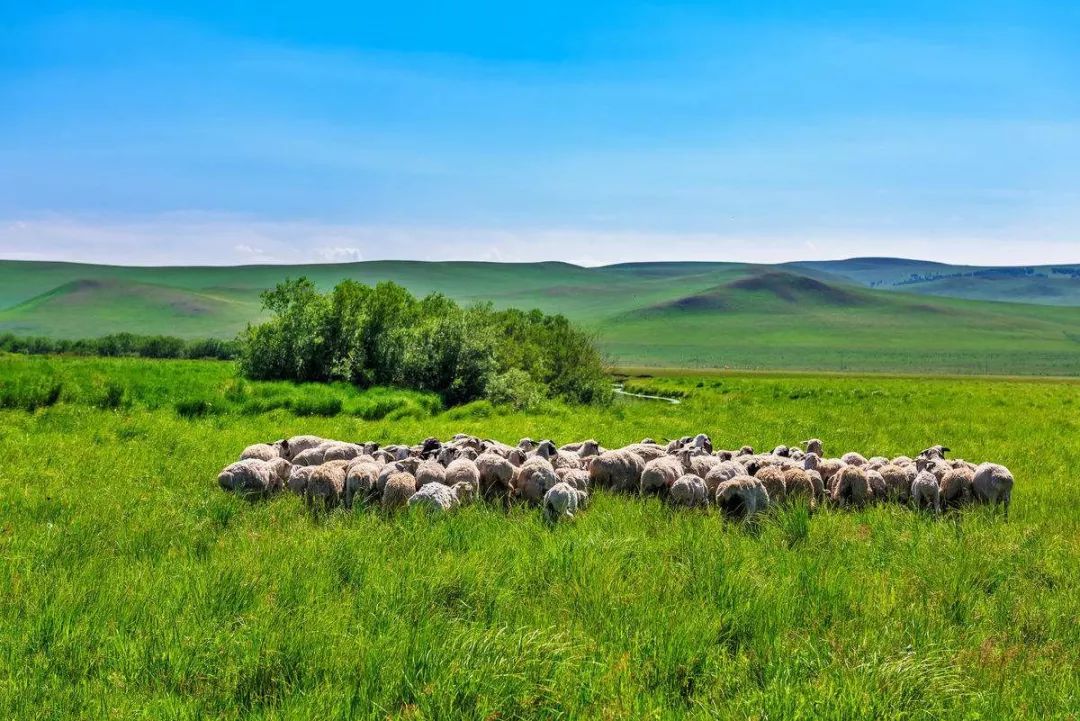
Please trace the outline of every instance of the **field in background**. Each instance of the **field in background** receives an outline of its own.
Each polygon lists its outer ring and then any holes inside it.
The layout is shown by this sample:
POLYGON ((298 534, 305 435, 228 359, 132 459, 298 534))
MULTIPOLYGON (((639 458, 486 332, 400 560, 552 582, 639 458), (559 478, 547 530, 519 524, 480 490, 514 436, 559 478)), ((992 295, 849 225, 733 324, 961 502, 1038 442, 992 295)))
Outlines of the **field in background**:
MULTIPOLYGON (((907 273, 942 274, 972 270, 925 264, 900 265, 879 260, 769 266, 714 263, 667 263, 585 268, 559 263, 526 264, 385 262, 304 266, 253 266, 238 268, 124 268, 70 264, 0 261, 0 332, 74 338, 124 331, 145 334, 231 337, 248 322, 262 318, 258 293, 288 276, 308 275, 324 290, 346 277, 369 283, 393 279, 418 295, 438 290, 462 302, 489 301, 500 307, 538 308, 563 314, 595 333, 600 346, 614 364, 714 368, 1080 376, 1080 308, 917 295, 918 285, 893 285, 907 273)), ((1019 292, 1016 282, 1080 294, 1080 278, 1043 268, 1048 278, 981 276, 947 282, 977 282, 992 299, 1030 300, 1033 292, 1019 292)))
POLYGON ((683 396, 681 405, 623 399, 606 408, 551 405, 525 415, 479 403, 445 411, 413 396, 418 410, 365 421, 366 394, 349 388, 237 382, 226 362, 3 358, 0 375, 15 399, 60 386, 55 398, 30 412, 14 404, 0 412, 0 712, 6 717, 502 718, 545 717, 646 718, 1069 718, 1080 705, 1080 487, 1075 483, 1080 385, 1045 381, 760 375, 669 375, 629 380, 631 389, 683 396), (550 529, 529 509, 470 508, 446 518, 339 511, 313 519, 294 496, 251 505, 218 490, 215 473, 250 442, 307 432, 350 440, 409 441, 461 431, 506 439, 550 437, 561 443, 593 435, 609 446, 706 430, 720 448, 749 443, 761 449, 820 435, 829 451, 899 454, 941 441, 967 459, 1005 462, 1018 478, 1009 524, 982 507, 938 520, 895 506, 862 511, 772 514, 757 529, 732 526, 711 513, 672 512, 655 502, 600 494, 576 522, 550 529), (308 397, 339 399, 337 413, 298 415, 308 397), (192 414, 179 401, 206 399, 211 410, 192 414))

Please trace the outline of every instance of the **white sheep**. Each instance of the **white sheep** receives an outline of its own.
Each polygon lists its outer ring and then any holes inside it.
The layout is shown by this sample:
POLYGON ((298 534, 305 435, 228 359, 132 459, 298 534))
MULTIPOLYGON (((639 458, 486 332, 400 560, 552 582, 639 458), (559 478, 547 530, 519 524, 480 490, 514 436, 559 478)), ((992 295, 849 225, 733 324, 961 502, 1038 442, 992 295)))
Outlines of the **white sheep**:
POLYGON ((286 458, 286 449, 284 440, 280 440, 272 444, 262 443, 253 444, 247 447, 243 450, 240 456, 240 460, 255 459, 266 461, 270 461, 276 458, 286 458))
POLYGON ((607 489, 628 493, 637 492, 640 486, 641 474, 644 470, 645 462, 640 455, 632 451, 621 449, 604 452, 591 458, 589 466, 590 482, 591 487, 607 489))
POLYGON ((640 480, 640 494, 645 495, 656 495, 665 496, 674 483, 684 474, 683 466, 676 458, 669 456, 663 456, 647 462, 643 469, 640 480))
POLYGON ((974 498, 980 502, 998 504, 1004 504, 1004 516, 1007 521, 1014 480, 1012 473, 1003 465, 992 463, 982 463, 976 468, 972 484, 974 498))
POLYGON ((219 484, 222 489, 253 498, 271 494, 282 488, 290 473, 291 465, 284 458, 277 458, 267 461, 254 458, 249 458, 231 464, 222 470, 218 477, 219 484))
POLYGON ((518 470, 514 481, 515 495, 530 504, 537 505, 541 503, 547 491, 559 482, 552 465, 545 459, 539 456, 534 456, 527 459, 518 470))
POLYGON ((555 523, 560 520, 573 519, 576 513, 584 504, 587 494, 563 482, 558 482, 546 491, 543 497, 543 508, 545 519, 550 523, 555 523))
POLYGON ((921 470, 917 475, 911 486, 911 502, 916 509, 930 507, 936 514, 941 512, 939 479, 929 470, 921 470))
POLYGON ((438 482, 431 482, 422 486, 408 499, 407 504, 410 508, 419 507, 431 512, 447 512, 458 506, 458 497, 450 487, 438 482))
POLYGON ((353 507, 356 503, 366 505, 374 501, 378 496, 378 486, 379 466, 372 462, 355 460, 347 467, 346 476, 345 503, 347 507, 353 507))
POLYGON ((698 476, 690 474, 686 474, 681 476, 672 484, 668 493, 668 501, 675 506, 683 506, 692 508, 707 505, 708 501, 706 484, 704 480, 698 476))
POLYGON ((745 475, 741 475, 719 484, 716 494, 716 504, 729 519, 748 520, 757 513, 765 511, 769 504, 769 497, 764 485, 758 479, 745 475))

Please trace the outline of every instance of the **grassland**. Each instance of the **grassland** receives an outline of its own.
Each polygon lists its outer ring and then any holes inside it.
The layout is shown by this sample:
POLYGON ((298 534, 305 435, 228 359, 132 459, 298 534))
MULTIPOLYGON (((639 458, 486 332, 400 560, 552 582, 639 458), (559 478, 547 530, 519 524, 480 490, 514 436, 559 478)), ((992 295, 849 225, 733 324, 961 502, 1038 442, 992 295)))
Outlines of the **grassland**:
MULTIPOLYGON (((942 298, 865 287, 862 266, 843 265, 850 278, 809 266, 785 267, 711 263, 636 264, 592 269, 557 263, 527 264, 383 262, 308 266, 254 266, 239 268, 134 268, 0 261, 0 332, 73 338, 123 331, 145 334, 165 333, 185 337, 231 337, 248 322, 261 318, 259 292, 288 276, 308 275, 323 289, 349 277, 368 283, 392 279, 420 295, 437 290, 463 302, 490 301, 500 307, 535 307, 564 314, 596 334, 597 342, 613 364, 709 368, 1046 375, 1080 375, 1080 308, 942 298)), ((1080 283, 1064 276, 1061 283, 1080 283)))
POLYGON ((1075 480, 1080 385, 1069 382, 718 374, 637 378, 630 387, 684 395, 681 405, 624 399, 607 408, 547 407, 524 416, 482 403, 445 411, 414 397, 415 410, 365 421, 365 395, 350 388, 238 384, 228 363, 2 357, 0 381, 13 402, 0 412, 0 708, 4 718, 428 718, 502 718, 1069 719, 1080 709, 1080 489, 1075 480), (941 440, 969 459, 995 458, 1013 469, 1018 482, 1009 524, 980 507, 939 521, 893 506, 857 512, 777 513, 751 529, 726 524, 714 513, 670 512, 656 502, 600 494, 577 522, 549 530, 535 512, 475 507, 442 519, 343 512, 312 518, 293 496, 251 505, 218 490, 215 475, 247 442, 303 432, 388 442, 463 431, 511 440, 524 435, 565 441, 593 435, 609 444, 707 430, 721 447, 747 442, 762 448, 819 434, 830 449, 901 453, 941 440), (300 416, 293 404, 314 392, 340 399, 336 413, 300 416), (55 399, 28 412, 14 401, 60 384, 55 399), (214 410, 182 414, 177 401, 202 399, 214 410), (103 402, 111 383, 122 389, 117 402, 103 402))

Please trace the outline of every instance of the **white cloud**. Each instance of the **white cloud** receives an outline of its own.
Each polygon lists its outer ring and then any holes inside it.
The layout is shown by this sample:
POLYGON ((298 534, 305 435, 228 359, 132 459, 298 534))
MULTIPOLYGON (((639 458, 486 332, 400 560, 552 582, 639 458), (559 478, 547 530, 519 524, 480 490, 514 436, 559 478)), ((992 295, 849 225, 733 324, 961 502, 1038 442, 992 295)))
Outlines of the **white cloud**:
POLYGON ((320 259, 329 263, 352 262, 361 262, 364 258, 363 254, 359 248, 353 247, 328 247, 318 249, 316 252, 320 259))

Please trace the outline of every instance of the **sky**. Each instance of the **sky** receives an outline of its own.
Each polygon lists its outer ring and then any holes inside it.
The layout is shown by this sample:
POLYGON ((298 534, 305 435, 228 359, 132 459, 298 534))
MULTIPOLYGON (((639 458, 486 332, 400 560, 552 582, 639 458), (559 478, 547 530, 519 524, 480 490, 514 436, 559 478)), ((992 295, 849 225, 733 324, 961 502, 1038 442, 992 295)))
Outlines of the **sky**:
POLYGON ((149 265, 332 262, 394 258, 511 261, 560 260, 586 265, 652 260, 725 260, 759 262, 895 255, 973 264, 1080 263, 1080 3, 962 1, 645 3, 618 1, 299 3, 192 0, 153 2, 0 0, 0 257, 149 265))

